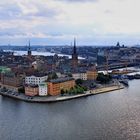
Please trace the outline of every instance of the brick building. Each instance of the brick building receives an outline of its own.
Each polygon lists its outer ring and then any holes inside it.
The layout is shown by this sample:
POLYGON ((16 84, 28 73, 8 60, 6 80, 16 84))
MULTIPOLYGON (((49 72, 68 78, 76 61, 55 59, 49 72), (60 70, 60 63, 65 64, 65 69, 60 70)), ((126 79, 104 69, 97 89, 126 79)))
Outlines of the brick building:
POLYGON ((25 76, 23 73, 16 73, 12 72, 9 72, 1 74, 1 86, 4 87, 18 91, 19 88, 23 87, 23 80, 25 76))
POLYGON ((59 78, 54 80, 50 80, 50 82, 48 82, 48 94, 53 96, 58 95, 60 94, 62 89, 65 90, 71 90, 69 89, 75 86, 75 80, 73 78, 67 77, 65 78, 59 78))
POLYGON ((25 85, 25 95, 30 96, 35 96, 39 94, 39 89, 37 85, 25 85))

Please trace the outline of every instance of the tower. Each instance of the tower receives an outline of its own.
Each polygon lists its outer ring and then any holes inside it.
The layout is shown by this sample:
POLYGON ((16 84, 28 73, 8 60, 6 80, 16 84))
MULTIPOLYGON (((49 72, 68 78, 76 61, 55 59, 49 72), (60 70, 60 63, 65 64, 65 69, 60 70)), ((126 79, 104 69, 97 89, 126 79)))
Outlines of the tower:
POLYGON ((77 68, 78 64, 78 56, 76 46, 76 39, 74 37, 74 44, 72 56, 72 68, 77 68))
POLYGON ((116 47, 120 47, 120 43, 118 41, 116 47))
POLYGON ((30 43, 30 40, 29 40, 28 53, 29 58, 32 54, 31 51, 30 43))

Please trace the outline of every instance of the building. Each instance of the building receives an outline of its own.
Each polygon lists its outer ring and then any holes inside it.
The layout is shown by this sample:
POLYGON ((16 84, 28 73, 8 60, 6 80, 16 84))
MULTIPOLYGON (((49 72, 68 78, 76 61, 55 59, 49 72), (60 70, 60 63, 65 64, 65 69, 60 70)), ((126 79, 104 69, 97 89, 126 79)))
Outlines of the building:
POLYGON ((76 40, 74 38, 74 46, 73 50, 71 63, 72 67, 73 69, 74 67, 74 69, 78 67, 78 56, 76 46, 76 40))
POLYGON ((15 90, 15 91, 19 91, 17 90, 23 87, 23 80, 25 76, 25 75, 21 73, 8 72, 6 73, 2 73, 1 76, 1 86, 4 87, 15 90))
POLYGON ((106 57, 105 50, 101 49, 99 49, 97 55, 97 63, 98 65, 102 65, 106 64, 106 57))
POLYGON ((76 81, 78 79, 87 80, 87 73, 85 72, 86 73, 82 72, 83 73, 78 72, 80 73, 73 73, 72 76, 76 81))
POLYGON ((39 85, 39 96, 44 96, 48 95, 48 90, 47 83, 42 83, 40 84, 39 85))
POLYGON ((98 72, 95 67, 92 67, 91 69, 87 71, 87 80, 96 80, 98 75, 98 72))
POLYGON ((68 90, 69 90, 73 87, 75 86, 75 82, 74 78, 68 77, 64 77, 66 78, 59 78, 54 80, 50 80, 50 82, 48 82, 48 94, 53 96, 58 95, 61 93, 61 90, 65 90, 63 91, 68 90))
POLYGON ((25 95, 30 96, 35 96, 39 94, 39 89, 37 85, 25 85, 25 95))
POLYGON ((30 40, 29 42, 28 53, 28 57, 31 57, 32 54, 30 44, 30 40))
POLYGON ((39 73, 36 73, 36 74, 28 76, 25 77, 25 84, 39 85, 40 84, 43 82, 44 82, 48 79, 48 75, 43 74, 39 73))

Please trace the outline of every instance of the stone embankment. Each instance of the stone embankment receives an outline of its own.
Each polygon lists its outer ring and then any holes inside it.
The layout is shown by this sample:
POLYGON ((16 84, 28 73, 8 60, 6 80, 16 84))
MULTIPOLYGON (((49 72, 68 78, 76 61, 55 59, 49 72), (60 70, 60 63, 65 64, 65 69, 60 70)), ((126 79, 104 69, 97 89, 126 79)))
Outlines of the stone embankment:
POLYGON ((112 86, 104 87, 88 91, 85 93, 76 95, 62 96, 53 96, 55 97, 50 96, 42 97, 36 96, 32 98, 33 97, 24 96, 26 95, 19 93, 21 94, 15 95, 8 93, 4 92, 0 92, 0 95, 5 96, 19 100, 21 100, 27 102, 43 103, 49 103, 63 101, 75 99, 89 96, 99 94, 105 93, 117 90, 123 89, 125 87, 121 85, 115 85, 117 86, 112 86))

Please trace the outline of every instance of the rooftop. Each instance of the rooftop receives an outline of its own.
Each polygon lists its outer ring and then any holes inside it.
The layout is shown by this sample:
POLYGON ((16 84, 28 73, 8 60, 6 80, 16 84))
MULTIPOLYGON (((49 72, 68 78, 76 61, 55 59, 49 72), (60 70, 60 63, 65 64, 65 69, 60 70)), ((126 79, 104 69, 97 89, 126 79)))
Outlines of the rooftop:
POLYGON ((50 82, 55 83, 59 83, 69 81, 74 80, 74 78, 70 77, 64 77, 66 78, 61 78, 50 80, 50 82))
POLYGON ((29 74, 26 74, 27 77, 33 76, 38 77, 43 77, 49 75, 46 73, 33 73, 29 74))

